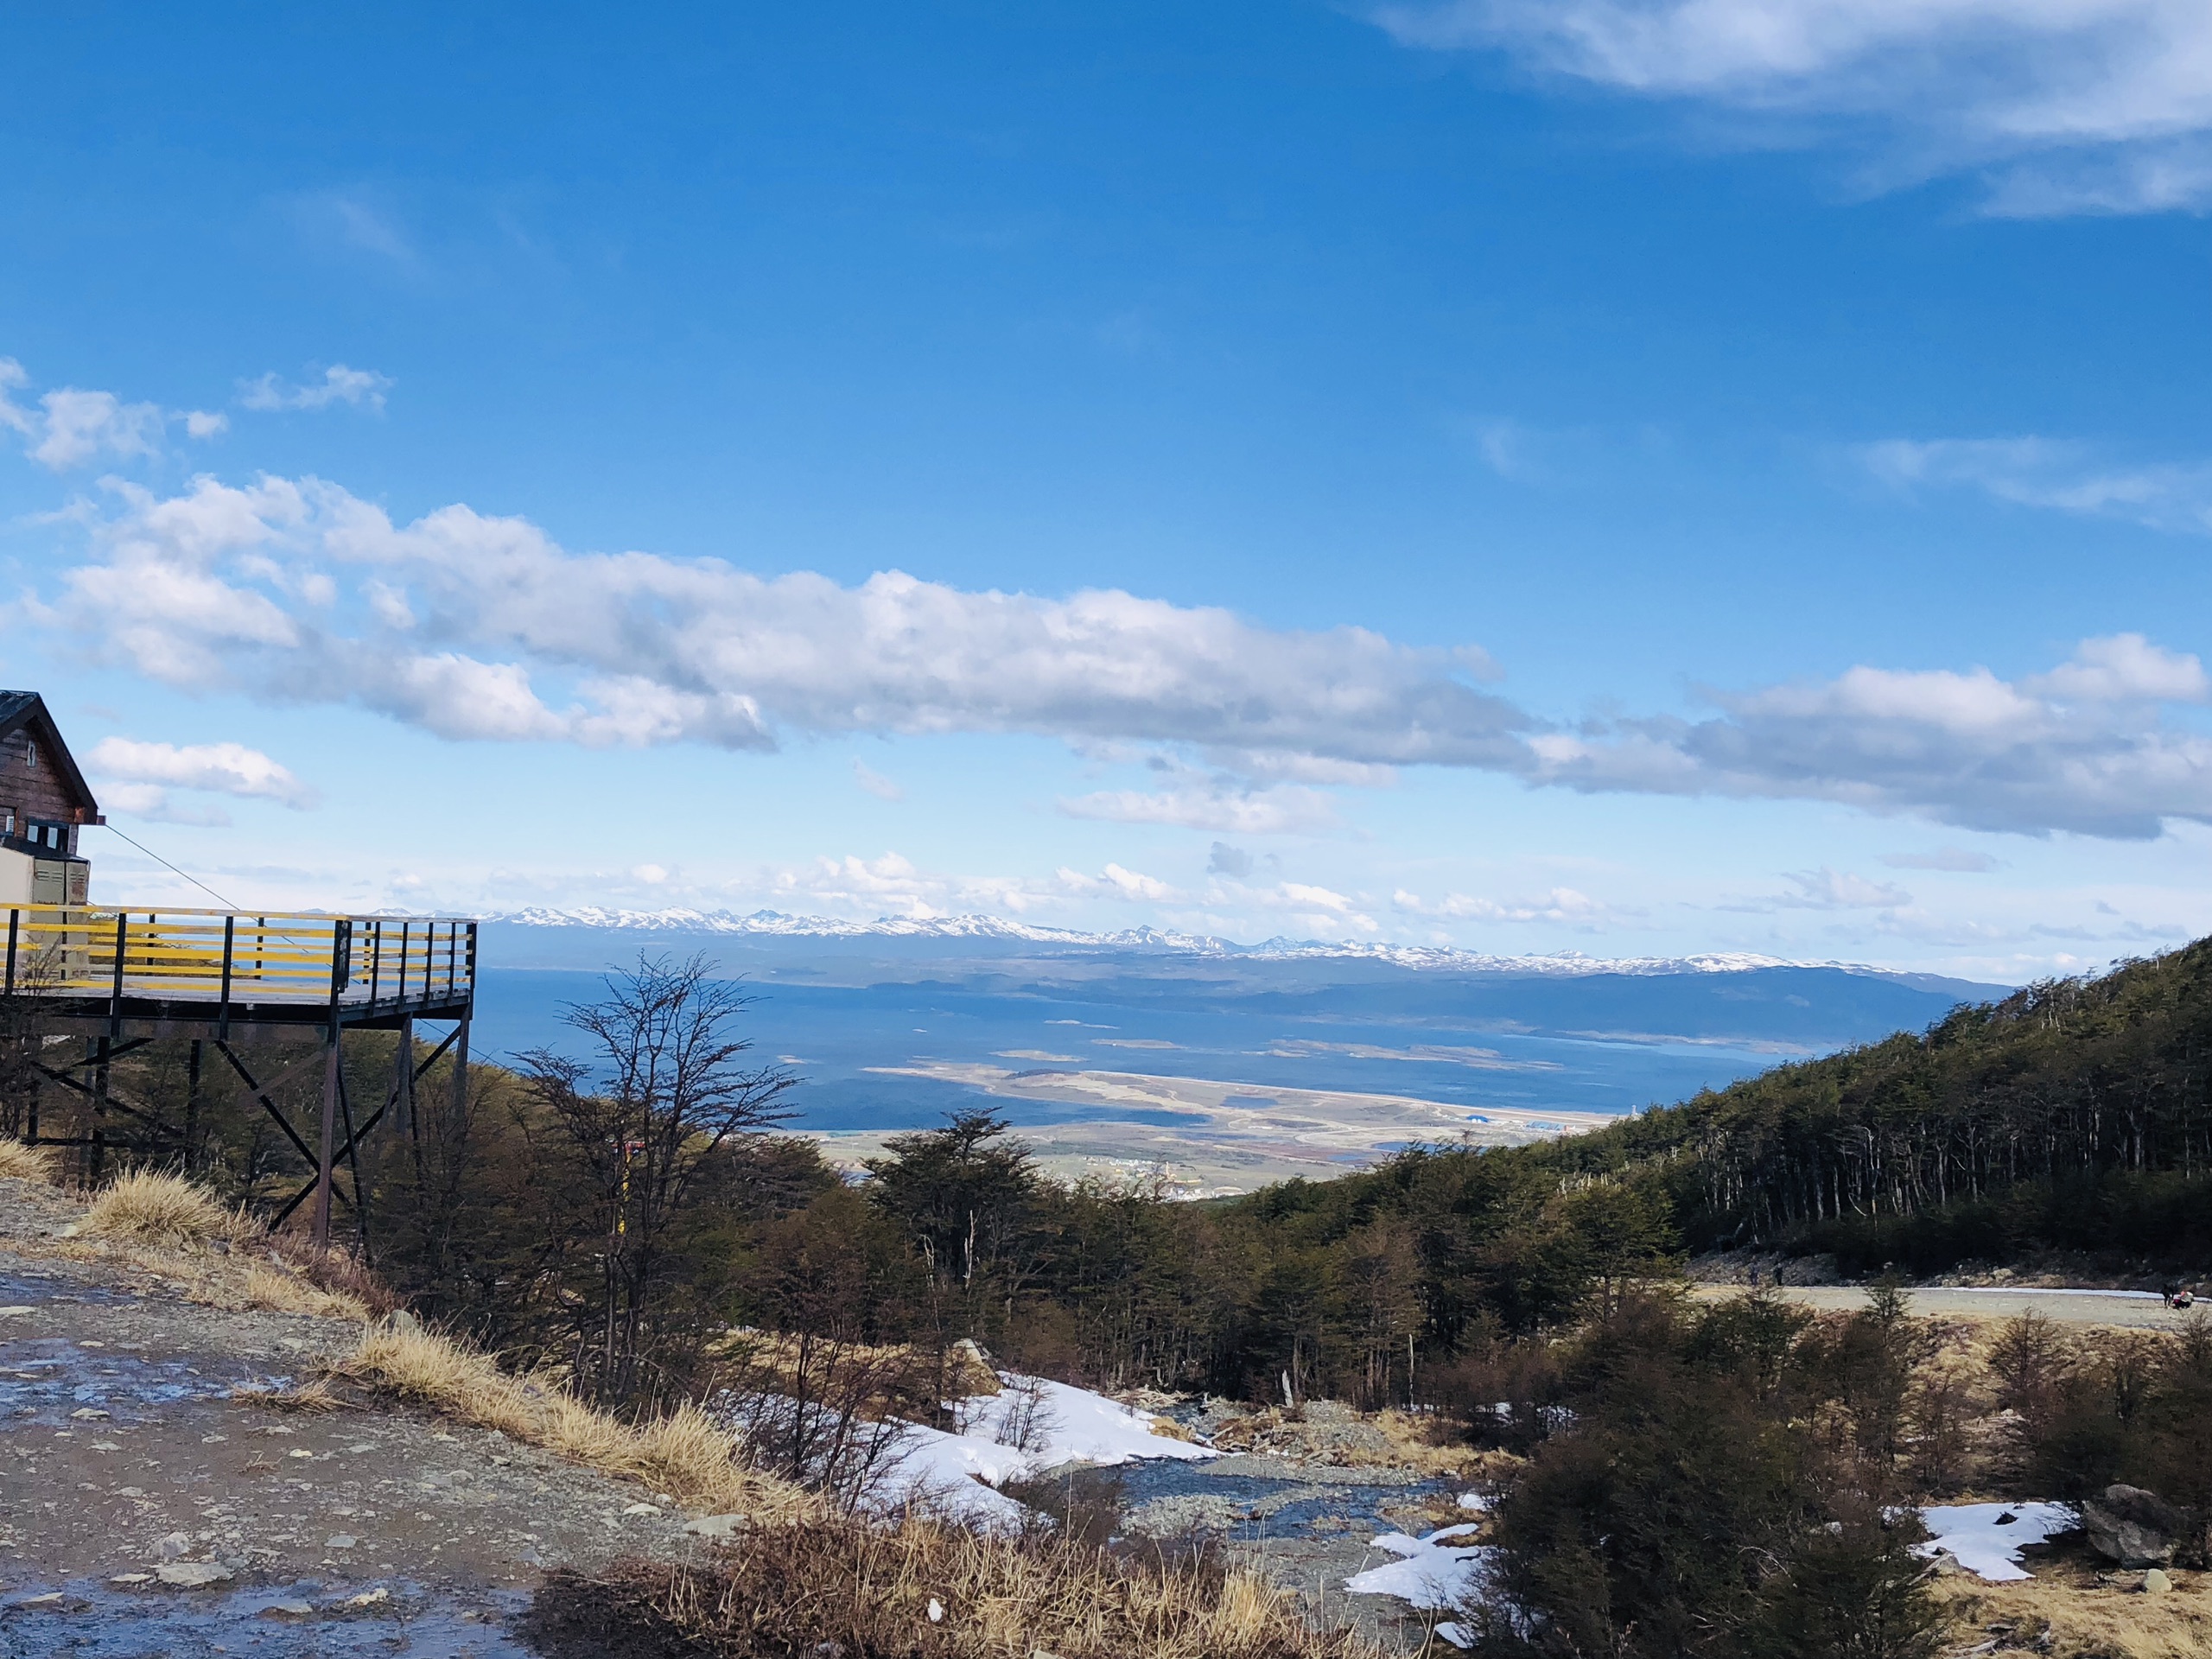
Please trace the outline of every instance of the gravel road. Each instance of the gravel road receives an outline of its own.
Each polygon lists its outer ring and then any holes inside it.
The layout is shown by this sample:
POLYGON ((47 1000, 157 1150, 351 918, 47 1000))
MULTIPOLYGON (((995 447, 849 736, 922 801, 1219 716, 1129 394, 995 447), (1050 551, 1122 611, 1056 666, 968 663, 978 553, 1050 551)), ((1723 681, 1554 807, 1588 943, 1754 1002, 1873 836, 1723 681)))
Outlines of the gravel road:
POLYGON ((0 1655, 305 1655, 373 1650, 397 1639, 410 1654, 503 1659, 529 1652, 509 1630, 546 1567, 601 1567, 618 1555, 683 1556, 705 1547, 683 1532, 686 1516, 658 1497, 482 1430, 389 1408, 310 1413, 276 1408, 255 1398, 353 1344, 359 1330, 347 1323, 268 1313, 225 1313, 184 1301, 155 1281, 23 1251, 27 1238, 79 1213, 58 1195, 0 1179, 0 1655))
MULTIPOLYGON (((2007 1319, 2033 1310, 2057 1324, 2171 1330, 2179 1328, 2193 1313, 2167 1308, 2157 1297, 2079 1289, 2031 1290, 2012 1287, 1981 1289, 1947 1287, 1909 1288, 1910 1312, 1922 1317, 1974 1319, 2007 1319)), ((1857 1311, 1866 1306, 1866 1291, 1859 1286, 1783 1287, 1779 1294, 1794 1302, 1820 1310, 1857 1311)), ((1745 1287, 1734 1285, 1702 1285, 1695 1287, 1699 1297, 1711 1299, 1742 1294, 1745 1287)))

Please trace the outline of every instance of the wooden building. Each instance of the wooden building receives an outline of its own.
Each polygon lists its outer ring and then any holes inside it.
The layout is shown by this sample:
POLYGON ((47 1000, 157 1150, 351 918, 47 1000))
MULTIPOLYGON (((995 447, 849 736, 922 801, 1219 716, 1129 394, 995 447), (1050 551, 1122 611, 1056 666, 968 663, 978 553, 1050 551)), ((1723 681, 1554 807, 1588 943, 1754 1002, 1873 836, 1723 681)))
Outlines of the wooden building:
POLYGON ((92 793, 40 696, 34 691, 0 690, 0 904, 84 905, 88 901, 89 864, 78 848, 79 829, 105 823, 92 793))
POLYGON ((36 1143, 81 1147, 84 1179, 96 1185, 109 1153, 163 1160, 186 1143, 205 1090, 225 1066, 245 1104, 269 1116, 307 1167, 297 1190, 269 1204, 272 1226, 308 1201, 317 1239, 327 1239, 334 1197, 364 1220, 356 1147, 388 1117, 413 1134, 416 1086, 450 1050, 455 1096, 465 1089, 478 930, 474 918, 143 906, 95 902, 79 831, 105 823, 93 794, 38 693, 0 691, 0 919, 5 920, 4 970, 0 972, 0 1042, 14 1046, 16 1067, 41 1079, 0 1129, 36 1143), (116 1067, 125 1056, 168 1040, 186 1044, 188 1086, 180 1120, 121 1092, 116 1067), (358 1029, 397 1033, 399 1040, 382 1103, 356 1115, 340 1060, 343 1034, 358 1029), (284 1084, 321 1076, 320 1123, 296 1124, 276 1098, 284 1084), (63 1134, 41 1133, 41 1095, 62 1089, 71 1123, 63 1134), (415 1022, 427 1020, 449 1027, 426 1058, 417 1058, 415 1022), (353 1192, 335 1178, 341 1165, 351 1172, 353 1192))

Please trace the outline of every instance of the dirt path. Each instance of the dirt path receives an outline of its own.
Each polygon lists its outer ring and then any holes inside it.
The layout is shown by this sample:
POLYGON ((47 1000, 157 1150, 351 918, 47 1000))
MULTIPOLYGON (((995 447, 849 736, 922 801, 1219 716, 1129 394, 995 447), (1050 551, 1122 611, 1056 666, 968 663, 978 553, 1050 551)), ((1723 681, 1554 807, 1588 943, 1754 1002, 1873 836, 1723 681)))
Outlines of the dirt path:
MULTIPOLYGON (((2167 1330, 2178 1329, 2191 1313, 2169 1308, 2155 1297, 2078 1290, 1979 1289, 1948 1287, 1913 1287, 1908 1291, 1910 1313, 1922 1317, 1974 1319, 2007 1319, 2031 1311, 2064 1325, 2167 1330)), ((1779 1294, 1796 1303, 1823 1311, 1857 1311, 1866 1306, 1866 1290, 1859 1286, 1783 1287, 1779 1294)), ((1743 1294, 1743 1286, 1707 1284, 1695 1287, 1695 1294, 1706 1300, 1743 1294)))
POLYGON ((355 1341, 355 1325, 288 1314, 218 1312, 111 1268, 41 1256, 26 1234, 49 1231, 67 1201, 0 1180, 0 1655, 319 1655, 378 1649, 503 1659, 527 1652, 509 1629, 547 1567, 598 1567, 620 1554, 681 1556, 699 1548, 673 1503, 485 1430, 385 1409, 301 1413, 256 1399, 355 1341))

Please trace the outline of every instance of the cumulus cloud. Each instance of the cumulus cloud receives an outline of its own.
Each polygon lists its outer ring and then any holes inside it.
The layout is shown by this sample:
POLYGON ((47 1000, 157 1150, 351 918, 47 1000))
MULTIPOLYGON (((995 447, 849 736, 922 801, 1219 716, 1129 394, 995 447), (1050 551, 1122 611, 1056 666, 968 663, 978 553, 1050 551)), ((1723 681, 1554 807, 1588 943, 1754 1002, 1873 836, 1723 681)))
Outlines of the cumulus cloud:
POLYGON ((1208 873, 1238 879, 1249 878, 1255 868, 1255 860, 1249 853, 1223 842, 1216 841, 1211 844, 1207 868, 1208 873))
POLYGON ((1670 717, 1614 721, 1533 737, 1537 779, 1583 790, 1828 799, 1883 813, 1914 813, 1970 829, 2039 834, 2057 830, 2121 838, 2152 838, 2170 817, 2212 821, 2212 741, 2164 720, 2162 704, 2203 700, 2205 675, 2196 657, 2164 652, 2136 634, 2085 641, 2070 661, 2044 675, 2009 683, 1986 670, 1904 671, 1858 666, 1829 681, 1786 684, 1742 694, 1707 693, 1720 713, 1702 721, 1670 717))
POLYGON ((101 782, 103 800, 118 810, 142 817, 187 823, 228 823, 217 808, 179 808, 169 795, 175 790, 271 800, 298 810, 317 805, 318 793, 277 761, 262 752, 232 742, 180 746, 111 736, 104 739, 86 756, 86 772, 101 782))
MULTIPOLYGON (((18 610, 99 658, 183 690, 238 691, 276 702, 351 702, 450 739, 635 746, 683 741, 766 752, 791 739, 857 734, 1020 733, 1054 736, 1098 757, 1145 760, 1154 782, 1063 799, 1068 815, 1242 836, 1325 830, 1337 823, 1332 786, 1388 785, 1408 764, 1484 768, 1538 785, 1592 791, 1826 800, 1981 830, 2145 838, 2174 818, 2212 822, 2212 742, 2171 711, 2212 697, 2200 660, 2130 632, 2088 640, 2050 671, 2007 681, 1984 669, 1852 667, 1833 679, 1703 694, 1709 716, 1615 717, 1564 727, 1471 682, 1495 668, 1480 652, 1407 647, 1358 626, 1305 632, 1267 629, 1223 609, 1183 607, 1109 589, 1060 598, 957 588, 887 570, 851 587, 810 572, 762 577, 717 560, 569 552, 530 523, 450 505, 404 525, 332 483, 270 477, 240 486, 203 476, 173 496, 108 480, 113 509, 88 519, 89 553, 18 610)), ((36 416, 10 404, 16 429, 36 416)))
POLYGON ((1892 173, 1974 169, 1990 180, 1993 211, 2021 214, 2152 211, 2196 206, 2212 198, 2212 12, 2196 0, 1437 0, 1378 7, 1376 18, 1402 43, 1430 48, 1503 50, 1539 69, 1645 97, 1684 101, 1748 118, 1780 138, 1802 139, 1807 123, 1872 140, 1892 173))
POLYGON ((383 411, 386 393, 393 384, 390 378, 376 372, 352 369, 342 363, 327 366, 321 380, 301 385, 288 384, 272 372, 239 385, 240 406, 255 411, 318 410, 340 404, 383 411))
POLYGON ((167 416, 156 405, 145 403, 125 404, 111 392, 61 386, 41 394, 33 409, 15 403, 10 393, 29 384, 28 374, 14 359, 0 359, 0 424, 24 440, 27 456, 56 473, 82 466, 102 457, 124 458, 151 454, 157 449, 167 416))
POLYGON ((1510 766, 1528 717, 1461 679, 1459 654, 1403 647, 1356 626, 1312 633, 1266 631, 1221 609, 1180 607, 1110 590, 1060 599, 956 589, 891 570, 851 588, 810 573, 764 579, 716 561, 566 552, 531 524, 450 506, 403 527, 335 485, 268 477, 242 488, 204 478, 172 498, 118 485, 123 508, 97 528, 95 556, 67 574, 46 616, 154 678, 191 688, 236 687, 278 699, 343 698, 453 737, 562 739, 597 745, 696 741, 733 748, 773 748, 783 733, 1000 731, 1186 744, 1371 767, 1408 763, 1510 766), (550 702, 540 680, 566 688, 550 702))

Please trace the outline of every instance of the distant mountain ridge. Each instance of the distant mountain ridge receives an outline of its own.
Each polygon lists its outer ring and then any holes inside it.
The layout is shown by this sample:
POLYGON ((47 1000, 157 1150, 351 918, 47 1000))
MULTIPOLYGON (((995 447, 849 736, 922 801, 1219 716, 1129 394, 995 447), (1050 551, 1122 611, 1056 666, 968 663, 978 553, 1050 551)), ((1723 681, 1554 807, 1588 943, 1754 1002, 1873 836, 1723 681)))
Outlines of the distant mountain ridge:
POLYGON ((1147 927, 1100 932, 1031 925, 978 913, 925 918, 883 917, 869 922, 759 910, 749 914, 679 907, 645 911, 589 906, 570 909, 535 906, 486 918, 518 926, 697 935, 853 939, 874 937, 903 940, 1001 940, 1071 950, 1129 951, 1248 961, 1359 960, 1433 971, 1564 977, 1614 975, 1647 976, 1738 973, 1778 968, 1821 968, 1885 979, 1916 981, 1929 976, 1841 962, 1801 962, 1749 953, 1707 953, 1681 957, 1601 958, 1574 952, 1503 957, 1440 946, 1274 938, 1255 944, 1147 927))

